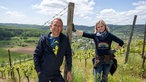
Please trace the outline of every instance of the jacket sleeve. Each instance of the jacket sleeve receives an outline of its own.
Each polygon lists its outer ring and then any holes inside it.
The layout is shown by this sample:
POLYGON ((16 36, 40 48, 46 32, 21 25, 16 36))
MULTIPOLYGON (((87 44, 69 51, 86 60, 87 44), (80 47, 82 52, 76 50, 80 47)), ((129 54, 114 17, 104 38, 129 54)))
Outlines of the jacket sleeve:
POLYGON ((95 34, 91 33, 89 33, 83 32, 83 35, 81 36, 88 38, 92 38, 93 39, 95 34))
POLYGON ((67 40, 66 46, 68 46, 66 48, 65 57, 67 64, 67 70, 70 71, 71 71, 72 65, 72 55, 71 48, 68 37, 67 40))
POLYGON ((112 34, 111 33, 112 37, 113 41, 114 41, 120 45, 118 46, 123 46, 124 44, 123 40, 122 40, 114 35, 112 34))
POLYGON ((41 71, 41 60, 43 52, 43 46, 44 36, 41 36, 39 40, 33 55, 34 64, 35 68, 36 71, 39 72, 41 71))

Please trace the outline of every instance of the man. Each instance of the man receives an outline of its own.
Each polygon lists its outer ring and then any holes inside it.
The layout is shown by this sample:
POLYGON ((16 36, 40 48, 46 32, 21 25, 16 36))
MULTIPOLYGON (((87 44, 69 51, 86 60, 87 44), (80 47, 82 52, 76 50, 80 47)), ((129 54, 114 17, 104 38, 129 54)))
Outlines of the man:
POLYGON ((48 35, 42 36, 41 37, 36 48, 34 52, 34 63, 36 71, 37 71, 39 82, 50 82, 48 81, 55 82, 64 82, 64 80, 60 72, 60 67, 62 64, 64 56, 65 56, 67 64, 68 71, 67 76, 67 80, 72 81, 71 66, 72 68, 72 58, 71 49, 70 45, 69 40, 62 32, 63 28, 63 23, 61 19, 60 18, 56 18, 51 22, 50 27, 51 32, 48 35))

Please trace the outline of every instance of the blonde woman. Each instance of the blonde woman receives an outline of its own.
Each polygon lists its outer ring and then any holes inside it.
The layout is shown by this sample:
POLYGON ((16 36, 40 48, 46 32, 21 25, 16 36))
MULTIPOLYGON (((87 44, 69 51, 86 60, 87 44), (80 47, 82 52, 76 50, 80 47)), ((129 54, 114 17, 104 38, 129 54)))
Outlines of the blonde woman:
POLYGON ((112 54, 122 47, 124 44, 124 42, 119 38, 111 33, 110 32, 109 28, 108 27, 104 21, 103 20, 99 20, 96 24, 95 26, 94 33, 87 33, 80 30, 75 30, 75 28, 73 28, 73 31, 77 33, 79 35, 84 37, 93 39, 95 44, 95 50, 96 58, 92 61, 94 61, 94 81, 97 82, 107 82, 108 80, 108 75, 110 71, 111 67, 113 64, 113 59, 111 58, 111 54, 112 54), (112 41, 116 41, 114 42, 118 43, 117 47, 115 47, 112 51, 111 48, 112 41))

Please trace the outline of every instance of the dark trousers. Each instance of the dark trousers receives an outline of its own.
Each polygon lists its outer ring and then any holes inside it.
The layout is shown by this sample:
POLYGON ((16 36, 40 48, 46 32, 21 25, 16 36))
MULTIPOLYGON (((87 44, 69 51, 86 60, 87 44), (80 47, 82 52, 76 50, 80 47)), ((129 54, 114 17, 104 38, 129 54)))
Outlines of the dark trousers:
POLYGON ((51 75, 51 76, 44 73, 40 73, 38 77, 38 82, 65 82, 65 81, 62 76, 61 74, 53 75, 51 75))

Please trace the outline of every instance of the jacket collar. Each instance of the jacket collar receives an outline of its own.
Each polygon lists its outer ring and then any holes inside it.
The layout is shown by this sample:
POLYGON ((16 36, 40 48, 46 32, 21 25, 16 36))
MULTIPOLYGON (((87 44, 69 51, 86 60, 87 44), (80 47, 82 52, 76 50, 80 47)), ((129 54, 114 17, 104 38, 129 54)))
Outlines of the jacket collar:
MULTIPOLYGON (((50 50, 51 48, 51 52, 55 53, 53 52, 53 48, 52 48, 48 39, 50 38, 51 32, 46 36, 46 41, 45 41, 47 46, 48 46, 50 50)), ((57 55, 58 55, 60 51, 60 47, 63 46, 62 40, 63 38, 62 39, 63 35, 61 32, 59 36, 60 38, 59 47, 57 55)), ((54 53, 54 55, 55 55, 55 54, 54 53)))

